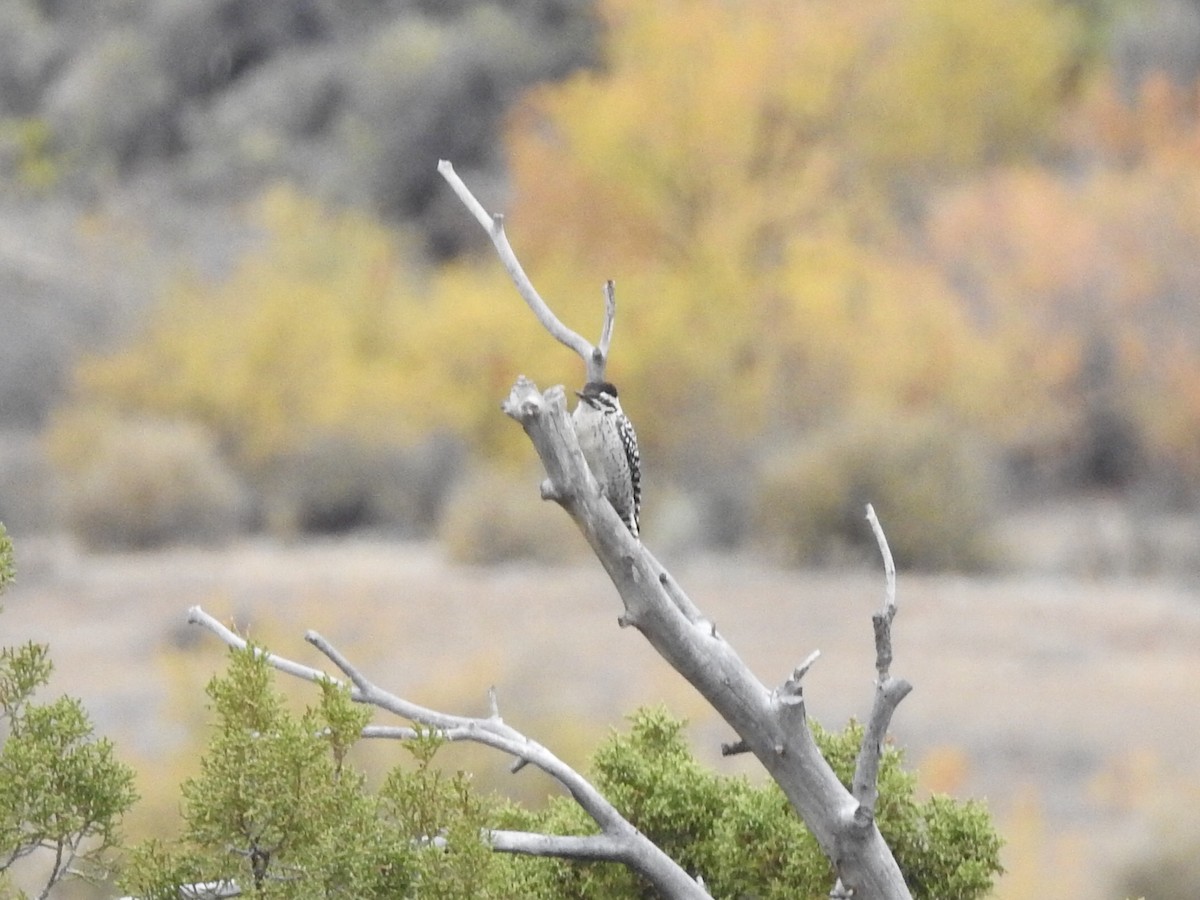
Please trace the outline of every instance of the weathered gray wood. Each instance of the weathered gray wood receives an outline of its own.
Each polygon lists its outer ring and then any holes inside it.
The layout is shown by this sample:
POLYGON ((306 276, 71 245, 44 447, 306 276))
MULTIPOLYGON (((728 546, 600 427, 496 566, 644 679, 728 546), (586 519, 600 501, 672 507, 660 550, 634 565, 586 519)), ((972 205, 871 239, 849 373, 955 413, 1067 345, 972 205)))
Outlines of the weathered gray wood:
MULTIPOLYGON (((555 387, 542 394, 530 380, 519 377, 501 408, 524 427, 540 457, 548 476, 541 495, 560 504, 576 523, 616 587, 624 607, 621 623, 637 628, 664 659, 705 697, 770 773, 836 867, 841 882, 857 898, 900 900, 911 897, 893 856, 876 827, 873 814, 874 782, 867 807, 841 784, 821 754, 808 727, 799 676, 775 691, 764 686, 640 541, 633 537, 601 493, 585 462, 569 420, 563 388, 555 387)), ((888 689, 888 717, 902 695, 888 689)), ((886 724, 887 719, 873 712, 871 724, 886 724)))

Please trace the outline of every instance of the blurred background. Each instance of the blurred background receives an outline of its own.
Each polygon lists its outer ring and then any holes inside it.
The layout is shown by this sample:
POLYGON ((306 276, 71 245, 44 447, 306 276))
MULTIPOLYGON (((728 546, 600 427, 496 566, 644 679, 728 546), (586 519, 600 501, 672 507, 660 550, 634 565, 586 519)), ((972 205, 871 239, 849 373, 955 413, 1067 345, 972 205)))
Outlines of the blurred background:
POLYGON ((435 171, 446 157, 490 210, 506 212, 508 234, 535 284, 564 321, 594 341, 602 319, 602 281, 616 279, 618 312, 610 370, 643 443, 646 541, 718 618, 765 680, 777 680, 819 644, 829 726, 867 708, 875 551, 862 506, 874 502, 913 596, 898 622, 901 670, 919 685, 895 725, 929 789, 989 795, 1010 844, 999 896, 1197 897, 1200 887, 1197 769, 1198 704, 1185 692, 1200 667, 1200 9, 1196 0, 766 0, 748 4, 695 0, 5 0, 0 16, 0 514, 16 542, 21 583, 7 596, 0 636, 50 641, 63 688, 79 694, 145 773, 142 833, 170 826, 177 783, 204 737, 201 686, 221 654, 177 626, 193 601, 287 641, 322 626, 388 673, 450 705, 481 702, 487 683, 508 684, 531 732, 577 762, 633 706, 662 699, 694 718, 708 753, 724 735, 656 659, 611 625, 618 607, 559 511, 537 501, 535 457, 522 433, 497 410, 516 375, 578 387, 583 368, 527 312, 477 226, 435 171), (595 625, 565 634, 561 609, 595 625))

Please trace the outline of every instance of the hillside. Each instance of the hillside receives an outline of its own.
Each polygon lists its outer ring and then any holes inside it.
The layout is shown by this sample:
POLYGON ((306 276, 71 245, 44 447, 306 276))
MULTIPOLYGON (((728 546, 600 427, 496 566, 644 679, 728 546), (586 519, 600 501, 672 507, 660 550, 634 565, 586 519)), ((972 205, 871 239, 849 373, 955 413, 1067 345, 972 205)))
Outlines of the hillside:
POLYGON ((331 2, 327 0, 98 0, 84 4, 46 0, 14 0, 0 8, 0 351, 0 429, 38 427, 62 395, 72 363, 80 351, 108 348, 131 335, 166 280, 187 272, 213 277, 224 273, 255 239, 242 214, 244 203, 277 182, 293 183, 328 204, 358 206, 393 223, 411 224, 435 259, 451 255, 478 240, 436 182, 435 160, 451 157, 494 198, 504 193, 504 161, 497 134, 507 107, 532 83, 559 77, 596 58, 596 28, 589 0, 524 0, 520 2, 331 2))

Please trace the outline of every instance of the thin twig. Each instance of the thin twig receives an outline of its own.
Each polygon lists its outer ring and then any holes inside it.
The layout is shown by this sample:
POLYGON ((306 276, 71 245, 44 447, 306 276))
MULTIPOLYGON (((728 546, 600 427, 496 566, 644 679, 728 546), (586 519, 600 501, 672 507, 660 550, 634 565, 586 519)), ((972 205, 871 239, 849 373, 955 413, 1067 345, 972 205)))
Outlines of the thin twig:
POLYGON ((449 184, 461 201, 484 229, 490 233, 494 224, 492 217, 474 195, 454 170, 453 165, 447 160, 439 160, 437 170, 449 184))
POLYGON ((584 362, 590 374, 594 347, 588 341, 560 321, 535 289, 512 248, 505 233, 502 214, 490 215, 454 170, 453 165, 447 160, 440 160, 437 169, 474 217, 489 235, 504 266, 521 296, 547 331, 557 340, 575 352, 584 362))
POLYGON ((894 609, 896 601, 896 572, 894 560, 884 532, 872 505, 868 503, 866 507, 866 517, 872 529, 883 558, 885 574, 885 611, 894 609))
POLYGON ((486 833, 493 850, 501 852, 587 861, 617 861, 622 859, 629 850, 623 838, 605 834, 577 836, 573 835, 564 836, 502 830, 491 830, 486 833))
POLYGON ((818 649, 814 649, 809 655, 793 672, 790 680, 797 683, 801 682, 804 677, 820 656, 822 652, 818 649))
POLYGON ((604 319, 598 344, 592 352, 588 367, 588 381, 600 381, 604 380, 610 345, 612 339, 616 310, 615 285, 613 279, 608 279, 604 285, 605 307, 604 319))
MULTIPOLYGON (((338 679, 333 678, 322 670, 316 669, 273 654, 256 646, 255 654, 265 658, 270 665, 278 670, 299 678, 316 683, 327 681, 338 683, 338 679)), ((213 633, 229 646, 238 649, 246 649, 247 641, 206 612, 199 606, 192 606, 188 612, 188 623, 201 625, 213 633)))
POLYGON ((489 709, 489 717, 495 721, 499 722, 503 721, 499 711, 498 698, 496 687, 493 685, 489 687, 487 694, 489 709))

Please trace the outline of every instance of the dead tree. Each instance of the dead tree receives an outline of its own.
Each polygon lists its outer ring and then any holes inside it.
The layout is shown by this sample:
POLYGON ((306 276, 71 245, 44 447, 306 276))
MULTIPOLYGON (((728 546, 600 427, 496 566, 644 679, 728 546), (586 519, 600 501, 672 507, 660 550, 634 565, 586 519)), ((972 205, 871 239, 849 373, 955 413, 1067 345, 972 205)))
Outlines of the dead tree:
MULTIPOLYGON (((893 856, 875 825, 876 779, 885 735, 894 710, 912 686, 892 676, 890 627, 895 614, 894 567, 882 531, 872 509, 867 512, 885 560, 887 587, 884 608, 873 617, 877 672, 875 696, 858 757, 852 791, 847 791, 820 753, 806 721, 801 679, 816 658, 813 654, 778 687, 771 689, 761 683, 646 547, 632 535, 600 493, 580 451, 567 413, 563 388, 554 387, 542 394, 531 381, 519 376, 502 408, 527 432, 549 476, 541 485, 542 498, 557 501, 576 523, 615 585, 625 607, 619 623, 638 629, 660 655, 703 696, 740 737, 735 747, 753 753, 770 773, 835 866, 840 882, 835 891, 861 898, 905 898, 910 896, 893 856)), ((561 323, 529 282, 505 235, 502 216, 488 214, 446 160, 438 169, 489 235, 520 294, 550 334, 582 357, 589 381, 603 379, 615 317, 613 282, 605 284, 605 316, 599 343, 594 346, 561 323)))
MULTIPOLYGON (((543 392, 521 375, 502 404, 503 411, 523 426, 542 462, 547 476, 541 485, 541 498, 556 501, 575 522, 610 577, 624 604, 618 624, 637 629, 672 667, 701 693, 739 737, 722 751, 753 753, 781 788, 832 863, 838 876, 829 896, 876 900, 904 900, 911 897, 894 857, 875 824, 878 770, 891 715, 912 686, 890 674, 892 656, 890 628, 895 614, 895 570, 882 528, 869 506, 866 513, 884 558, 886 584, 882 608, 872 617, 876 655, 875 691, 850 790, 843 786, 819 750, 807 721, 802 679, 819 654, 815 650, 776 688, 764 686, 643 543, 635 538, 600 491, 579 447, 561 385, 543 392)), ((563 836, 494 831, 485 836, 496 851, 621 863, 634 869, 667 898, 708 898, 701 880, 692 877, 625 819, 589 782, 542 746, 503 722, 493 694, 488 718, 466 718, 422 707, 377 687, 322 636, 310 631, 305 638, 321 650, 351 684, 353 698, 393 713, 447 739, 478 742, 514 756, 514 770, 531 764, 555 778, 599 825, 600 835, 563 836)), ((616 312, 613 282, 605 284, 605 313, 599 342, 595 346, 561 323, 530 283, 505 235, 502 216, 489 215, 448 163, 443 160, 438 169, 491 238, 518 291, 548 332, 582 358, 588 381, 603 381, 616 312)), ((328 673, 267 653, 275 668, 313 682, 330 678, 328 673)), ((210 629, 229 644, 241 647, 245 642, 197 607, 189 619, 210 629)), ((369 726, 364 737, 406 739, 416 736, 414 728, 369 726)))

